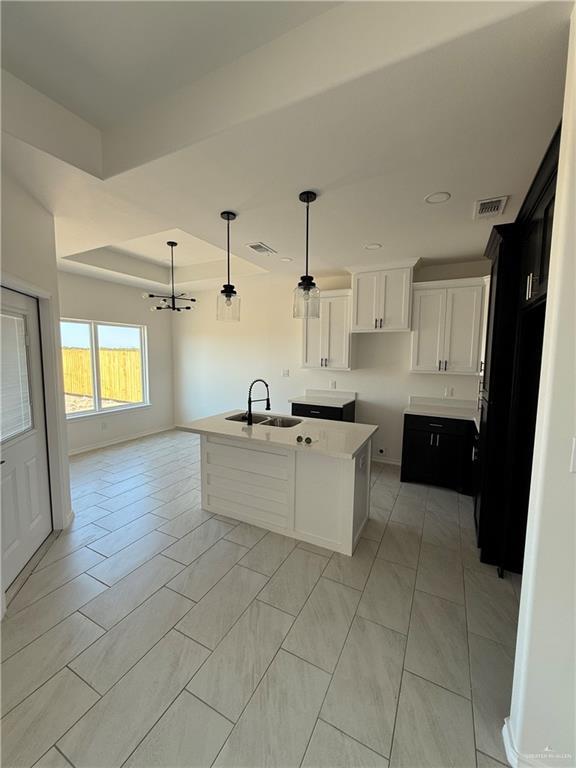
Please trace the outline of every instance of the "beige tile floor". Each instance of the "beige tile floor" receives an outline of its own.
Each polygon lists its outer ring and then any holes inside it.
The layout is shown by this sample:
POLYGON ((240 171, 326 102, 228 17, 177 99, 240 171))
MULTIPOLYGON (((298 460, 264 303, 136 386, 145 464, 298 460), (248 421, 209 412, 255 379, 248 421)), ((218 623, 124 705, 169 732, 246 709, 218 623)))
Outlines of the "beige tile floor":
POLYGON ((70 530, 55 538, 10 603, 2 627, 2 764, 8 768, 30 766, 92 768, 160 766, 307 767, 473 768, 507 763, 499 730, 509 708, 519 592, 519 579, 498 580, 493 568, 480 564, 474 542, 471 500, 446 490, 400 484, 398 467, 374 465, 371 517, 352 559, 201 510, 198 437, 183 432, 170 432, 76 457, 71 466, 75 520, 70 530))

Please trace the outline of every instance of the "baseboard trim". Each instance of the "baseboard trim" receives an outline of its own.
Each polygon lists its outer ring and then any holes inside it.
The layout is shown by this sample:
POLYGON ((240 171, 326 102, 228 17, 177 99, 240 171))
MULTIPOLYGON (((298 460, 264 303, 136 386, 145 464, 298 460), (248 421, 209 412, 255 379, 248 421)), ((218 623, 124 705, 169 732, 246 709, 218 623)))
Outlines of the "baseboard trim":
POLYGON ((566 759, 567 756, 559 754, 553 751, 535 754, 524 755, 517 750, 514 739, 510 717, 506 717, 504 723, 502 730, 502 735, 507 758, 509 763, 512 768, 544 768, 550 765, 551 759, 556 765, 556 759, 561 758, 566 759))
POLYGON ((388 464, 396 466, 401 466, 401 460, 397 459, 391 459, 393 458, 375 456, 373 455, 371 459, 373 463, 384 464, 388 464))
POLYGON ((519 768, 520 764, 519 759, 519 755, 514 745, 510 724, 510 718, 506 716, 502 730, 502 735, 505 749, 508 761, 513 768, 519 768))
POLYGON ((166 426, 160 428, 114 439, 76 449, 69 450, 68 455, 73 456, 91 452, 103 448, 123 443, 128 443, 141 438, 174 430, 176 426, 166 426))

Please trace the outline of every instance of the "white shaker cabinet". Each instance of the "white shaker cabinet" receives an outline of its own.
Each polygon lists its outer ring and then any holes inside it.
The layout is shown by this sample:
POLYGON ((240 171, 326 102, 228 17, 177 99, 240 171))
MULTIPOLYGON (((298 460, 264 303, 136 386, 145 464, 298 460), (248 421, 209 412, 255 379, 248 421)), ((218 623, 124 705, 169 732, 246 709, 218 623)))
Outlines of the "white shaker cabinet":
POLYGON ((345 290, 322 291, 320 299, 320 318, 303 320, 303 360, 302 364, 304 368, 323 368, 335 370, 350 370, 350 290, 345 290))
POLYGON ((410 330, 410 312, 412 265, 384 270, 365 271, 354 273, 352 279, 352 332, 380 332, 404 330, 410 330))
POLYGON ((482 324, 484 281, 480 278, 476 280, 455 280, 415 284, 413 292, 411 371, 426 373, 478 374, 480 371, 482 324))

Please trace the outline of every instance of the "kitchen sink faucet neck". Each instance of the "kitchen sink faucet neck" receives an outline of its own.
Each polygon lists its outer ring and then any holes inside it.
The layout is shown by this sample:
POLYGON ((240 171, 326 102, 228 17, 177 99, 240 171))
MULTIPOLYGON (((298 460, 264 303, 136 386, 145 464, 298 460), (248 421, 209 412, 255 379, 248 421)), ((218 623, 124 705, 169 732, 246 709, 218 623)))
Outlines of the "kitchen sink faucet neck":
POLYGON ((252 404, 255 402, 266 402, 266 410, 270 411, 270 403, 269 386, 267 382, 260 378, 253 380, 249 387, 248 396, 247 425, 251 426, 253 424, 252 409, 252 404), (252 390, 254 386, 258 382, 262 383, 266 388, 267 395, 266 398, 252 400, 252 390))

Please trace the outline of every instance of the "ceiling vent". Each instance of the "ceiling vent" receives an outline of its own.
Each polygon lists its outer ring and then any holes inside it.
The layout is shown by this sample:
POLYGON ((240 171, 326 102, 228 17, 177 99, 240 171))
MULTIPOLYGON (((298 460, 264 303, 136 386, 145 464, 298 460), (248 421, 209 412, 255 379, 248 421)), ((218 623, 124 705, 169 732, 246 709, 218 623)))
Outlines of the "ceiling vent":
POLYGON ((247 243, 246 246, 255 252, 261 255, 270 254, 275 254, 278 252, 266 244, 262 242, 254 242, 252 243, 247 243))
POLYGON ((504 211, 508 198, 508 196, 501 196, 503 197, 498 197, 475 201, 474 212, 474 219, 480 219, 496 217, 502 215, 504 211))

